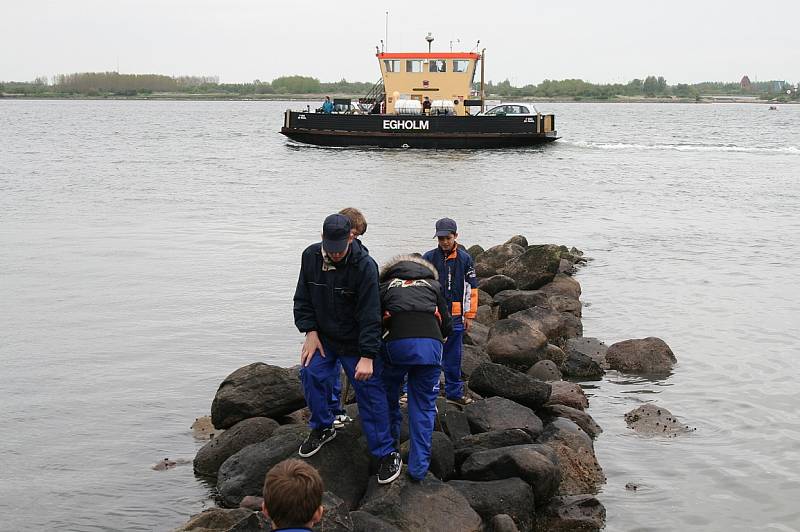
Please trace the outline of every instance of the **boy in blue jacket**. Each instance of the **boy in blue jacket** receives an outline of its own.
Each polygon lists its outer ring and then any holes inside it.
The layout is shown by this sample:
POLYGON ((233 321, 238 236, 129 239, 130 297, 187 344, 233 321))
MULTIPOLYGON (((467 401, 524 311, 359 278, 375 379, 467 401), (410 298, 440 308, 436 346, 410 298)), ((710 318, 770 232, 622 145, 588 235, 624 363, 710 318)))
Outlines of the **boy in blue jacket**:
POLYGON ((445 378, 445 395, 449 401, 463 405, 471 403, 471 399, 464 395, 464 384, 461 378, 461 368, 463 345, 463 334, 470 329, 471 321, 476 316, 478 305, 477 278, 472 258, 457 242, 458 235, 456 222, 449 218, 442 218, 436 222, 435 236, 438 240, 438 247, 425 253, 423 258, 434 265, 438 272, 443 297, 448 303, 453 321, 453 334, 448 337, 444 346, 443 367, 445 378))
POLYGON ((413 480, 422 480, 429 469, 432 437, 436 413, 435 401, 438 396, 444 338, 452 334, 452 324, 448 308, 440 289, 438 273, 432 264, 416 256, 404 255, 392 259, 381 269, 380 280, 381 305, 384 318, 383 371, 382 375, 388 401, 391 432, 394 439, 399 441, 402 416, 399 403, 400 390, 407 375, 410 448, 407 471, 413 480))
POLYGON ((332 381, 339 360, 354 388, 363 430, 370 452, 378 461, 378 482, 384 484, 392 481, 399 476, 402 464, 389 430, 386 396, 380 377, 383 362, 377 356, 380 350, 381 322, 377 265, 363 247, 354 242, 349 219, 342 214, 332 214, 326 218, 323 225, 322 242, 313 244, 304 250, 298 282, 294 297, 294 318, 297 329, 307 335, 301 351, 301 378, 305 398, 311 414, 309 422, 311 432, 299 449, 300 456, 307 457, 317 453, 323 445, 335 437, 334 415, 331 411, 332 381))

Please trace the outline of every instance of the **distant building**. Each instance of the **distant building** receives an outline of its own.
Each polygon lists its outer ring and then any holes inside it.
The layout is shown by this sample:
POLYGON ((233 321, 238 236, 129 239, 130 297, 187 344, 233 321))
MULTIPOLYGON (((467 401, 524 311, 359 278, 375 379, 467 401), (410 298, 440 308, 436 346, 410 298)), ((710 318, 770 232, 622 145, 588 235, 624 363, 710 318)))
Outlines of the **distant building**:
POLYGON ((740 85, 742 90, 747 91, 751 90, 752 86, 751 82, 748 76, 746 75, 741 78, 740 85))

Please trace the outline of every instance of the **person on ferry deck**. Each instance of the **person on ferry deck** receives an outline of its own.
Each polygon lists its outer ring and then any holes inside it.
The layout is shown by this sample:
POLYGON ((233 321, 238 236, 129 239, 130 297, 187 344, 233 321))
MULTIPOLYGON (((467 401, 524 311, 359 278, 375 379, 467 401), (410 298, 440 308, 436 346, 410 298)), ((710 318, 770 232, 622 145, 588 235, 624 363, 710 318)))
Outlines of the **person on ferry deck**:
POLYGON ((322 112, 327 114, 331 114, 334 110, 334 106, 329 96, 326 96, 324 101, 322 105, 322 112))
POLYGON ((422 114, 426 115, 430 115, 432 103, 429 97, 425 96, 423 101, 422 104, 422 114))

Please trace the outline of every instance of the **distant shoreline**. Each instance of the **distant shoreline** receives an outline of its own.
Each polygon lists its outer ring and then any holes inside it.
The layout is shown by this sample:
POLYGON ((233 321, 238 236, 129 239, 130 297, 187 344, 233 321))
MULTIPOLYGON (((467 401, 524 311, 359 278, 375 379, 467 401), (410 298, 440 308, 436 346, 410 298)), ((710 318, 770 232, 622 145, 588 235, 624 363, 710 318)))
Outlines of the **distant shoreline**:
MULTIPOLYGON (((159 93, 131 96, 110 95, 105 96, 69 95, 55 93, 38 95, 1 93, 0 100, 81 100, 188 101, 321 101, 328 95, 334 98, 348 98, 356 101, 362 95, 338 94, 283 94, 229 95, 223 94, 159 93)), ((771 105, 783 105, 800 103, 795 101, 784 102, 760 99, 753 97, 742 97, 719 95, 707 95, 699 98, 657 97, 629 97, 623 96, 606 99, 578 98, 571 97, 553 98, 510 97, 504 99, 499 96, 491 96, 486 100, 535 102, 548 103, 749 103, 771 105)))

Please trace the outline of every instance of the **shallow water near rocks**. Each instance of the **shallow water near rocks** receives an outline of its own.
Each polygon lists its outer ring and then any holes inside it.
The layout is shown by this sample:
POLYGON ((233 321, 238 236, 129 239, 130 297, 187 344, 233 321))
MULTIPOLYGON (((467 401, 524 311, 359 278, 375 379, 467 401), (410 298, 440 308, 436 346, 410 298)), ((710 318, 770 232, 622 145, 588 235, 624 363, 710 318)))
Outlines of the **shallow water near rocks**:
POLYGON ((532 243, 556 243, 579 247, 593 260, 576 274, 583 288, 584 332, 608 343, 656 335, 668 343, 679 361, 672 374, 660 380, 613 373, 587 387, 591 413, 604 430, 594 445, 608 480, 598 497, 607 509, 607 530, 795 530, 800 528, 800 454, 798 292, 800 217, 800 105, 769 112, 765 105, 615 104, 541 104, 541 111, 555 111, 561 140, 547 147, 504 151, 419 151, 317 148, 288 143, 278 131, 285 102, 0 101, 0 332, 0 399, 6 422, 0 444, 0 529, 163 530, 176 527, 211 503, 208 484, 194 478, 190 464, 158 472, 150 467, 162 459, 191 459, 200 445, 190 428, 195 418, 208 413, 216 387, 232 370, 255 361, 291 366, 298 359, 301 336, 293 329, 291 303, 302 249, 317 238, 324 215, 349 205, 363 209, 370 223, 364 242, 378 260, 433 247, 433 221, 444 215, 458 220, 463 244, 495 245, 520 232, 532 243), (696 431, 673 438, 641 437, 625 426, 624 414, 648 401, 661 405, 696 431))

